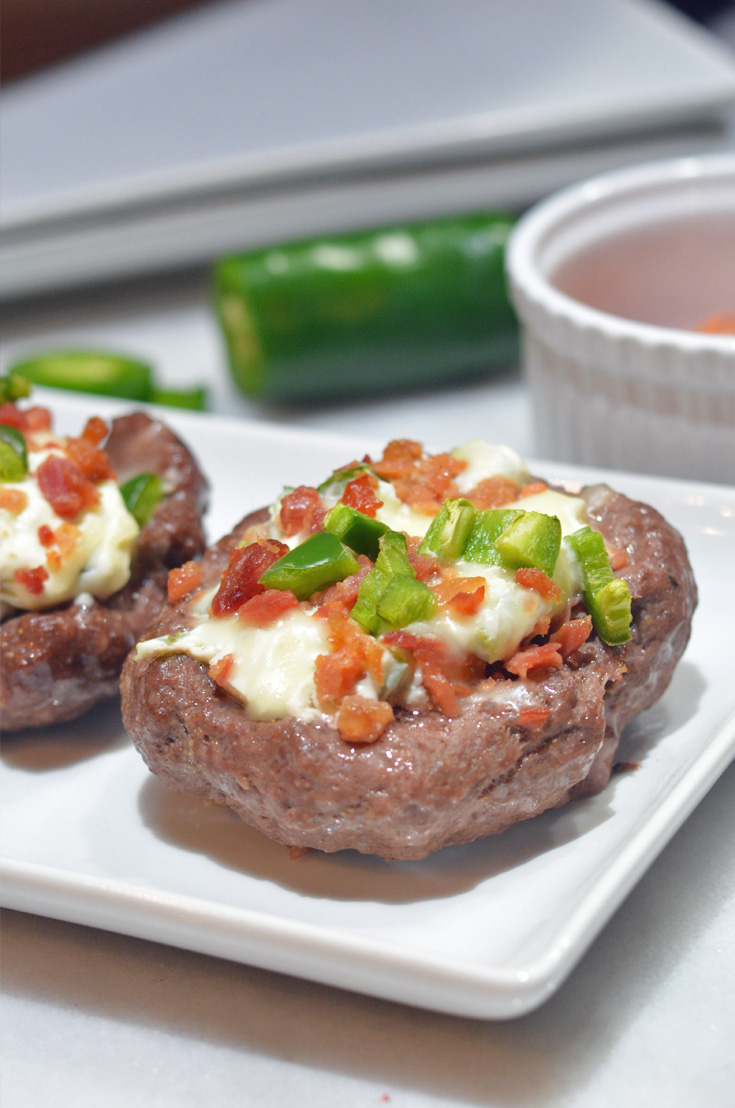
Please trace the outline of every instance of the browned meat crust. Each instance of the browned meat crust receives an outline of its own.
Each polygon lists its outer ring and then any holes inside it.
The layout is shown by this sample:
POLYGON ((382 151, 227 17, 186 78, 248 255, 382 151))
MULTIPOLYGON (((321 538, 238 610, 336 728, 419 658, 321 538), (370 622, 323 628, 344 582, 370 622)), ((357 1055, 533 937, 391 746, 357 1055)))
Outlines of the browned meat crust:
MULTIPOLYGON (((622 727, 663 693, 688 639, 697 592, 682 539, 656 511, 603 488, 582 490, 592 516, 611 543, 628 548, 629 561, 622 575, 628 579, 634 600, 633 640, 621 648, 608 647, 595 636, 565 664, 540 682, 525 680, 499 682, 491 694, 476 694, 463 700, 461 717, 449 719, 436 712, 400 713, 375 744, 350 746, 325 722, 250 721, 241 704, 219 691, 200 664, 185 656, 141 660, 130 656, 121 677, 125 724, 149 767, 169 785, 230 806, 247 822, 283 844, 332 851, 349 848, 391 859, 418 859, 443 846, 471 841, 606 786, 622 727), (539 707, 550 711, 542 729, 520 726, 519 709, 539 707)), ((255 517, 250 517, 204 556, 205 584, 213 584, 226 564, 229 549, 255 517)), ((188 624, 186 601, 166 610, 151 632, 164 635, 188 624)))
POLYGON ((5 732, 77 718, 96 703, 117 694, 123 660, 166 601, 167 570, 201 554, 205 544, 202 522, 208 487, 190 452, 169 428, 139 411, 113 420, 106 449, 120 482, 140 472, 161 473, 172 493, 160 504, 139 535, 135 546, 132 576, 126 587, 105 601, 83 606, 70 603, 48 611, 30 612, 7 619, 0 628, 0 718, 5 732))

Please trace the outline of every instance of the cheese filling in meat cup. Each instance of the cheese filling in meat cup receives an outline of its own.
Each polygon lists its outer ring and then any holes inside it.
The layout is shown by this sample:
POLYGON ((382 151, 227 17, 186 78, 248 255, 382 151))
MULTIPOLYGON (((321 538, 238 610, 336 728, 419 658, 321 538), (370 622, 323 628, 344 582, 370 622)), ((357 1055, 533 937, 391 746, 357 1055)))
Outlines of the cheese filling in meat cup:
POLYGON ((475 441, 434 456, 414 441, 389 442, 380 458, 356 459, 315 487, 286 488, 271 507, 251 514, 206 554, 195 572, 174 571, 169 582, 170 603, 125 663, 122 685, 124 723, 149 767, 170 785, 230 806, 243 820, 288 846, 331 851, 350 848, 394 859, 416 859, 449 844, 471 841, 606 786, 622 727, 661 695, 688 640, 697 592, 682 539, 654 509, 600 486, 574 492, 546 486, 511 449, 475 441))

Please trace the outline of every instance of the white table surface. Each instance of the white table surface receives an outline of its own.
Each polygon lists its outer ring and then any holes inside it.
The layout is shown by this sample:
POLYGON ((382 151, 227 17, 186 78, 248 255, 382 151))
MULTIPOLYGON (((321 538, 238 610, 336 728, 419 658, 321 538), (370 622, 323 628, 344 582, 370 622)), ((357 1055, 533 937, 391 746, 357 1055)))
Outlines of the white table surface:
MULTIPOLYGON (((40 1104, 79 1108, 136 1104, 163 1108, 231 1102, 241 1106, 320 1108, 385 1104, 408 1108, 438 1104, 605 1108, 610 1104, 729 1107, 735 1078, 735 961, 732 956, 735 925, 735 765, 726 772, 629 897, 558 994, 532 1015, 507 1023, 453 1019, 134 939, 10 911, 3 913, 3 1108, 33 1108, 40 1104)), ((150 357, 165 382, 208 380, 214 410, 330 431, 367 432, 382 438, 408 435, 442 447, 478 434, 532 454, 531 413, 518 371, 417 396, 395 396, 325 409, 262 410, 238 395, 227 379, 219 337, 207 301, 206 274, 169 279, 20 304, 6 315, 3 364, 32 347, 88 342, 150 357)))
MULTIPOLYGON (((735 851, 735 764, 723 775, 636 887, 558 993, 539 1010, 513 1022, 476 1021, 434 1014, 123 936, 11 911, 3 912, 3 1107, 10 1108, 186 1107, 229 1103, 244 1108, 358 1108, 388 1104, 398 1108, 473 1105, 534 1108, 607 1108, 611 1105, 728 1108, 735 1102, 735 851)), ((226 378, 218 336, 208 308, 203 274, 108 288, 14 305, 5 313, 2 365, 29 348, 77 342, 117 347, 152 358, 164 382, 209 381, 214 410, 317 429, 415 437, 436 445, 450 445, 477 434, 533 453, 529 408, 520 377, 515 371, 419 396, 393 397, 324 409, 263 411, 238 396, 226 378)))

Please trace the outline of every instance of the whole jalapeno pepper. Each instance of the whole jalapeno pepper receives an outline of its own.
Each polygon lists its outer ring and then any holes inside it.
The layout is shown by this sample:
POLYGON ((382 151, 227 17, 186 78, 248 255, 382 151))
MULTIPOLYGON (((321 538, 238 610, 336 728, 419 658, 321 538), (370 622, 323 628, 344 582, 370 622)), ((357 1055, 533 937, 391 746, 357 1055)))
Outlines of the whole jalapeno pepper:
POLYGON ((459 375, 485 372, 514 358, 517 347, 517 322, 506 291, 504 249, 514 218, 499 214, 476 214, 287 244, 224 257, 214 267, 214 300, 234 381, 247 396, 272 401, 298 401, 363 394, 451 381, 459 375))

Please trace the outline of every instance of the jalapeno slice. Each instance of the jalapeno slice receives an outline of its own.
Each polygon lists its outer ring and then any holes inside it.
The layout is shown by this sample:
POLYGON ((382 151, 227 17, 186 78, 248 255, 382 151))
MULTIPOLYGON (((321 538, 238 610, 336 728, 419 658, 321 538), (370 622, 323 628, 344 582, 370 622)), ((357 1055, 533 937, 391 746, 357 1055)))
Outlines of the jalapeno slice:
POLYGON ((266 570, 259 580, 264 587, 292 591, 299 600, 304 600, 314 594, 356 572, 360 566, 352 553, 331 531, 318 531, 290 551, 266 570))
POLYGON ((631 639, 630 626, 632 621, 631 596, 628 584, 625 580, 614 576, 602 534, 587 526, 568 536, 568 542, 576 555, 582 574, 584 600, 600 638, 609 645, 619 645, 631 639))
POLYGON ((536 512, 521 511, 497 537, 494 544, 501 556, 505 565, 512 569, 527 568, 538 568, 549 577, 553 576, 561 546, 562 528, 558 517, 536 512))
POLYGON ((12 371, 37 385, 142 401, 148 401, 152 388, 152 369, 147 363, 110 352, 91 350, 60 350, 51 351, 28 358, 15 364, 12 371))
POLYGON ((24 436, 18 429, 8 425, 0 424, 0 480, 4 482, 13 482, 22 481, 28 471, 27 448, 24 436))
POLYGON ((4 403, 8 402, 13 403, 30 395, 32 388, 32 384, 28 379, 21 376, 15 372, 11 372, 6 375, 0 376, 0 403, 4 403))
POLYGON ((463 556, 472 527, 475 515, 475 510, 470 502, 463 498, 445 500, 430 526, 420 548, 420 552, 431 554, 444 559, 454 559, 463 556))
POLYGON ((333 533, 356 553, 365 554, 374 562, 378 556, 380 538, 388 529, 387 524, 371 517, 339 501, 328 513, 324 521, 324 527, 333 533))
POLYGON ((133 516, 140 527, 144 526, 163 497, 163 481, 160 475, 152 473, 143 473, 131 479, 120 487, 121 494, 128 510, 133 516))
POLYGON ((380 551, 374 567, 361 582, 357 600, 351 611, 352 617, 371 634, 378 635, 387 630, 396 629, 416 621, 430 618, 436 608, 436 599, 427 585, 417 580, 407 555, 407 542, 403 534, 389 530, 380 538, 380 551))

